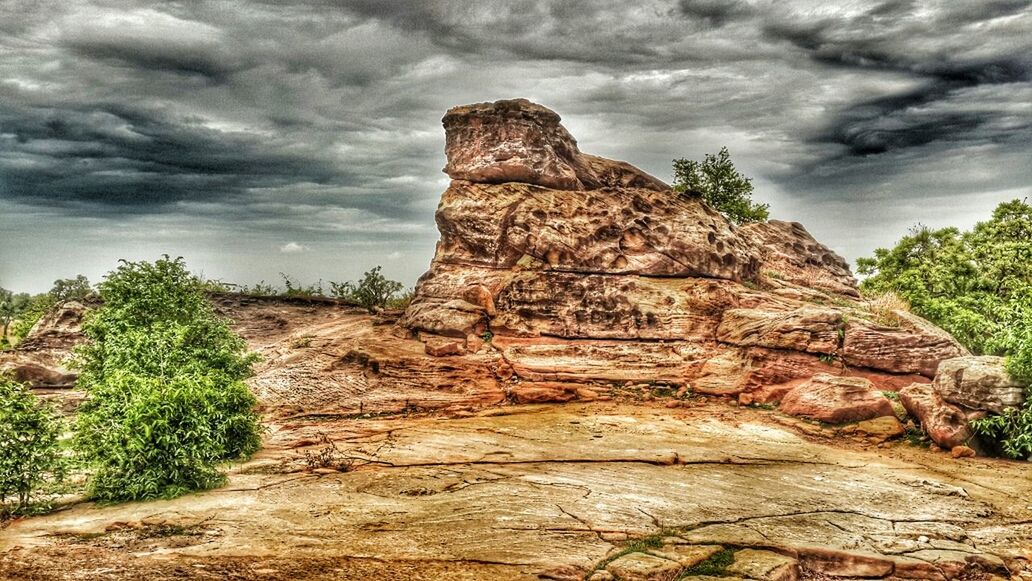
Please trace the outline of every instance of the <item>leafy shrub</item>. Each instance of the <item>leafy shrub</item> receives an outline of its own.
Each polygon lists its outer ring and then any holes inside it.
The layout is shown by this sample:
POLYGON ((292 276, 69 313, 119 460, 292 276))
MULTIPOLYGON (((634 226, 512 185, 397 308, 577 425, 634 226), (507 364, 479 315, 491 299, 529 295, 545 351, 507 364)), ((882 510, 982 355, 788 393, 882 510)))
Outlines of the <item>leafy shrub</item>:
POLYGON ((284 283, 285 290, 284 295, 290 297, 320 297, 325 296, 321 279, 318 283, 312 285, 306 286, 296 281, 284 273, 280 273, 284 283))
POLYGON ((17 315, 17 319, 11 324, 10 333, 17 341, 24 339, 35 325, 53 308, 59 303, 53 296, 48 293, 44 293, 30 298, 22 309, 17 315))
MULTIPOLYGON (((989 221, 978 223, 971 231, 963 232, 955 228, 931 229, 918 226, 891 249, 877 249, 873 257, 858 259, 858 272, 866 277, 861 288, 868 293, 894 292, 910 304, 914 312, 938 324, 976 354, 1002 355, 1007 357, 1007 369, 1014 378, 1027 384, 1032 383, 1032 206, 1020 199, 998 205, 989 221)), ((1016 458, 1032 456, 1032 390, 1027 390, 1024 408, 973 423, 976 431, 997 442, 1004 454, 1016 458)))
POLYGON ((9 339, 9 334, 12 324, 16 322, 31 301, 30 296, 23 293, 17 294, 5 288, 0 288, 0 350, 6 349, 10 346, 9 339))
POLYGON ((62 459, 59 450, 58 441, 61 431, 61 425, 50 406, 40 401, 24 386, 0 374, 0 515, 25 512, 45 485, 61 480, 63 473, 62 459), (13 500, 13 507, 8 507, 8 500, 13 500))
POLYGON ((370 311, 384 307, 393 296, 405 287, 399 282, 388 279, 381 274, 381 266, 377 266, 366 272, 362 280, 356 283, 352 282, 339 283, 331 282, 332 293, 335 297, 350 301, 364 307, 370 311))
POLYGON ((702 162, 682 158, 674 160, 674 190, 681 193, 694 193, 700 195, 706 203, 736 224, 765 221, 769 218, 769 205, 752 202, 753 187, 751 179, 746 177, 737 171, 732 162, 727 148, 723 147, 717 154, 707 154, 702 162))
POLYGON ((95 470, 88 487, 92 497, 107 501, 171 497, 196 489, 210 488, 222 482, 217 463, 252 455, 260 446, 260 428, 254 408, 257 402, 242 380, 250 375, 255 356, 246 354, 246 345, 214 311, 204 294, 204 284, 188 272, 182 259, 164 258, 153 263, 125 261, 99 285, 103 306, 88 314, 82 329, 88 341, 75 351, 81 372, 78 384, 88 395, 79 412, 75 445, 85 462, 95 470))
POLYGON ((218 469, 218 463, 250 455, 259 447, 260 440, 252 408, 256 402, 243 381, 229 381, 225 374, 188 372, 164 378, 125 372, 111 374, 104 383, 94 386, 77 425, 76 446, 95 470, 90 481, 90 493, 93 498, 108 501, 178 496, 192 490, 212 488, 225 482, 218 469))
POLYGON ((93 292, 92 286, 86 276, 82 275, 78 275, 74 278, 68 279, 59 279, 54 282, 51 289, 48 293, 57 303, 73 300, 83 300, 93 292))
POLYGON ((251 286, 245 285, 235 285, 236 290, 241 294, 258 297, 264 297, 275 296, 281 293, 273 285, 268 284, 263 280, 251 286))
POLYGON ((409 289, 394 296, 385 302, 385 308, 387 309, 403 311, 407 309, 415 295, 415 289, 409 289))

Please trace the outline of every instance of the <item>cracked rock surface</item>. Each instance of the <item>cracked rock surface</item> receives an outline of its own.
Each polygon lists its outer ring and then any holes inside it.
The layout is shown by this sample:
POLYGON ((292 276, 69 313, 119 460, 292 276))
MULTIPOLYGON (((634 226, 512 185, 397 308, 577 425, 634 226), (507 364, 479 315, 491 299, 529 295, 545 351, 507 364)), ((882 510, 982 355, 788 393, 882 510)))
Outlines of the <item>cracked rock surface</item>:
MULTIPOLYGON (((1032 482, 1027 464, 977 458, 954 460, 899 441, 887 448, 841 440, 827 429, 766 410, 732 406, 724 400, 660 396, 599 383, 586 401, 554 405, 506 404, 511 389, 537 384, 499 375, 503 347, 489 344, 476 353, 447 357, 427 356, 420 341, 395 337, 393 328, 342 307, 224 301, 219 305, 263 358, 252 382, 270 427, 263 450, 250 462, 233 468, 226 487, 171 500, 110 506, 74 503, 51 515, 17 521, 0 532, 0 579, 487 579, 584 578, 615 553, 639 539, 662 534, 683 544, 769 551, 797 560, 800 570, 868 577, 955 578, 975 572, 1021 570, 1032 551, 1032 482), (331 445, 336 449, 326 465, 312 466, 306 459, 331 445)), ((673 551, 652 550, 651 556, 678 564, 673 551)))

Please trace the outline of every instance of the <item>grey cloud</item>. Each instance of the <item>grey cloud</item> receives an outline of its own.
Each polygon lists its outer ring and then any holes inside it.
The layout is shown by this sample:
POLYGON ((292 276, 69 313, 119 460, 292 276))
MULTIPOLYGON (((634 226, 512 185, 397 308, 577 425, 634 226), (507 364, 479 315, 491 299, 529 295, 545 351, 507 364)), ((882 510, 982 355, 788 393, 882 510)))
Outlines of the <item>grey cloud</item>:
POLYGON ((731 21, 741 19, 754 14, 754 8, 749 4, 741 0, 724 1, 720 0, 680 0, 678 7, 681 13, 688 18, 699 20, 707 25, 721 27, 731 21))
POLYGON ((250 188, 300 182, 319 184, 335 180, 355 179, 340 166, 302 155, 291 154, 251 136, 227 133, 124 104, 85 104, 76 108, 19 107, 15 108, 0 106, 0 124, 3 128, 0 186, 7 196, 50 204, 71 201, 137 206, 165 204, 184 199, 242 195, 250 188))
MULTIPOLYGON (((314 272, 336 251, 374 261, 377 247, 405 250, 394 266, 413 280, 425 266, 435 238, 433 212, 445 183, 441 116, 450 105, 517 96, 532 98, 559 111, 586 151, 626 159, 668 179, 672 157, 698 157, 726 145, 780 218, 815 220, 812 229, 853 256, 891 241, 897 232, 865 227, 848 236, 840 219, 842 211, 895 225, 932 195, 988 199, 1028 189, 1032 148, 1032 1, 893 0, 837 6, 818 0, 642 0, 396 0, 239 1, 148 4, 134 0, 10 0, 0 8, 0 228, 6 232, 36 233, 39 247, 0 245, 0 264, 17 262, 9 252, 41 253, 55 266, 68 251, 67 233, 81 234, 100 262, 128 248, 144 247, 185 254, 202 253, 209 268, 218 267, 220 249, 232 247, 232 260, 262 269, 261 251, 275 253, 291 240, 312 250, 292 257, 314 272), (131 235, 121 225, 138 225, 131 235)), ((369 265, 342 261, 340 278, 359 276, 369 265)), ((225 258, 226 271, 242 272, 225 258)))
POLYGON ((926 148, 925 157, 974 144, 1002 143, 1028 152, 1031 134, 1028 116, 1007 124, 1000 122, 1014 113, 1007 111, 1026 99, 1032 75, 1032 41, 1026 32, 1032 23, 1031 2, 982 2, 976 10, 969 5, 945 4, 935 12, 920 14, 918 2, 891 1, 849 18, 787 19, 766 24, 762 30, 767 38, 788 43, 818 65, 840 69, 900 75, 913 81, 909 87, 871 98, 859 99, 843 107, 828 120, 824 127, 804 137, 816 145, 839 146, 839 154, 830 153, 797 167, 797 183, 808 183, 806 175, 815 172, 827 181, 831 167, 849 173, 865 166, 898 176, 914 169, 904 151, 926 148), (972 97, 982 87, 998 87, 1000 99, 987 106, 972 97), (992 25, 1000 17, 1011 17, 1011 23, 992 25), (871 156, 890 156, 884 163, 871 161, 871 156), (857 162, 840 161, 842 157, 858 158, 857 162))

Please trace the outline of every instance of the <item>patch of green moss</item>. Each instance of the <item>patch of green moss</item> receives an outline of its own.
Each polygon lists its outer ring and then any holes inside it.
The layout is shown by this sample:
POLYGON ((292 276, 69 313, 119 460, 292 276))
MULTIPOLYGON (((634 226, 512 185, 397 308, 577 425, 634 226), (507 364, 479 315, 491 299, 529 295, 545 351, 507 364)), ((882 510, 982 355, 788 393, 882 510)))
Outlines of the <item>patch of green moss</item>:
POLYGON ((715 554, 707 560, 685 569, 679 575, 676 579, 684 579, 688 577, 701 575, 718 576, 716 577, 726 576, 726 570, 734 561, 735 549, 727 548, 715 554))
POLYGON ((650 549, 656 549, 663 546, 663 539, 676 533, 664 530, 660 532, 634 541, 629 544, 619 551, 608 557, 596 565, 594 570, 599 570, 603 569, 610 563, 626 555, 634 553, 644 552, 650 549))

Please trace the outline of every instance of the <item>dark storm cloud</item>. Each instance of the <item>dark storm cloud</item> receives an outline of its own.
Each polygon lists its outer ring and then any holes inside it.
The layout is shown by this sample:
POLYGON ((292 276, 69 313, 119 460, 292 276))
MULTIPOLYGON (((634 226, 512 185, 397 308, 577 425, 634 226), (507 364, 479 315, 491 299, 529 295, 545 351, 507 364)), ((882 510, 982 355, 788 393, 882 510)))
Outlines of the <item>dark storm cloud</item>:
MULTIPOLYGON (((818 0, 318 0, 311 2, 233 0, 154 4, 133 0, 6 0, 0 11, 0 232, 55 238, 81 233, 92 252, 107 244, 106 260, 126 247, 157 245, 182 254, 237 245, 235 262, 269 270, 310 262, 312 271, 330 264, 360 273, 367 264, 328 260, 334 256, 368 256, 386 245, 409 251, 396 265, 409 281, 423 270, 435 239, 433 212, 444 186, 441 117, 448 106, 523 95, 556 109, 586 151, 624 159, 668 179, 672 157, 699 157, 727 145, 741 170, 755 177, 760 198, 773 202, 776 217, 801 220, 852 259, 890 241, 898 229, 922 218, 928 197, 945 196, 944 224, 979 207, 956 202, 1027 193, 1032 176, 1032 0, 899 0, 835 3, 818 0), (306 249, 272 265, 281 248, 306 249), (856 230, 858 219, 883 226, 856 230)), ((20 250, 64 256, 70 248, 42 244, 20 250)))
POLYGON ((130 206, 162 205, 189 199, 208 199, 243 195, 249 188, 279 186, 301 182, 319 184, 347 182, 356 178, 333 164, 280 151, 254 137, 218 131, 125 104, 104 104, 57 108, 0 106, 0 122, 4 135, 0 139, 0 189, 6 196, 32 202, 51 204, 69 201, 130 206))
POLYGON ((204 47, 197 47, 191 50, 179 50, 153 46, 146 43, 132 44, 102 40, 78 40, 70 42, 66 45, 77 54, 90 59, 108 60, 147 70, 157 70, 189 75, 200 75, 217 82, 224 82, 231 73, 238 70, 239 66, 227 61, 224 56, 211 52, 204 47))
POLYGON ((681 13, 688 18, 702 21, 706 25, 720 27, 734 20, 739 20, 754 13, 752 5, 740 0, 680 0, 678 7, 681 13))
POLYGON ((823 130, 811 136, 811 141, 836 143, 845 146, 848 154, 862 157, 946 141, 960 143, 975 141, 1005 142, 1027 137, 1029 123, 1019 123, 1008 132, 983 131, 1009 112, 975 107, 958 108, 946 106, 966 91, 983 86, 1015 85, 1032 81, 1032 59, 1026 26, 1000 30, 997 38, 977 38, 974 46, 961 37, 994 20, 1027 12, 1032 2, 1004 1, 981 3, 976 9, 964 3, 949 5, 931 17, 916 15, 918 3, 911 1, 889 1, 849 18, 827 18, 809 22, 800 20, 769 23, 764 28, 765 36, 775 41, 787 41, 820 65, 863 71, 867 70, 907 75, 919 82, 915 88, 856 102, 844 107, 823 130))

